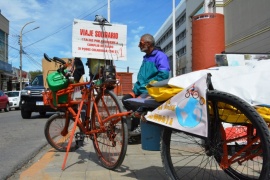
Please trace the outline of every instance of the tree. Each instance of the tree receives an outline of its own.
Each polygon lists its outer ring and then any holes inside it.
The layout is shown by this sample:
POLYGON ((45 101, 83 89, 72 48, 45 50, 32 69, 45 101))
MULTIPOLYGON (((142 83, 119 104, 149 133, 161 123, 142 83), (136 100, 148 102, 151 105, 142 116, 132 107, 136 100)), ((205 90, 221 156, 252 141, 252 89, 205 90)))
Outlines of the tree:
POLYGON ((29 71, 29 73, 31 76, 31 80, 35 78, 37 75, 42 74, 44 73, 40 70, 35 70, 37 71, 29 71))

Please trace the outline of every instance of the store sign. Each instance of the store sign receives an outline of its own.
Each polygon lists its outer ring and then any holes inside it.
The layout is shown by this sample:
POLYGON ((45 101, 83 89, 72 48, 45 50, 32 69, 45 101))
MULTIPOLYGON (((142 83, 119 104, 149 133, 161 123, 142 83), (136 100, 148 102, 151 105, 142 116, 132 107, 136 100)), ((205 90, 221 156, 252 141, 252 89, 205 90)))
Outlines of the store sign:
POLYGON ((101 25, 96 22, 75 19, 73 23, 72 42, 72 53, 73 57, 94 58, 94 59, 117 60, 126 60, 127 58, 126 53, 127 25, 110 24, 112 25, 101 25))

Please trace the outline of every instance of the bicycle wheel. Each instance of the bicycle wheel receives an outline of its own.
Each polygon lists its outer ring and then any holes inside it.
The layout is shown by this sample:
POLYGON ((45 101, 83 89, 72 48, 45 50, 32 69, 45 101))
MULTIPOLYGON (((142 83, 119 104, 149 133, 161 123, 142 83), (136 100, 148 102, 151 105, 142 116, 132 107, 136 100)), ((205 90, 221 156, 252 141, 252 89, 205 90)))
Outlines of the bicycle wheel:
MULTIPOLYGON (((112 120, 104 124, 106 131, 103 133, 97 133, 93 135, 93 144, 96 152, 103 166, 109 169, 115 169, 121 165, 124 159, 126 153, 128 140, 128 130, 127 126, 126 119, 122 117, 117 117, 112 120)), ((100 92, 97 96, 95 101, 98 109, 97 113, 93 105, 92 111, 91 122, 91 126, 92 130, 100 129, 100 125, 98 119, 98 114, 102 120, 110 116, 118 113, 124 111, 116 95, 111 91, 107 90, 106 89, 104 93, 100 92)))
POLYGON ((214 91, 207 92, 208 101, 210 126, 209 131, 210 135, 208 139, 197 137, 193 135, 168 128, 163 129, 161 141, 161 155, 164 168, 168 176, 172 179, 233 179, 270 179, 270 167, 268 162, 270 157, 270 137, 268 128, 266 124, 253 107, 237 97, 224 92, 214 91))
MULTIPOLYGON (((64 113, 57 113, 53 115, 47 120, 47 121, 45 125, 44 131, 46 139, 51 146, 57 150, 61 152, 66 152, 67 148, 69 142, 72 129, 74 125, 74 121, 72 117, 68 120, 68 124, 66 124, 66 120, 65 117, 64 113), (68 127, 66 128, 65 129, 65 124, 68 127)), ((81 134, 82 130, 77 125, 74 135, 70 149, 70 151, 74 151, 79 147, 76 143, 75 136, 81 134)))
POLYGON ((199 97, 199 93, 197 91, 193 91, 192 97, 196 99, 199 97))

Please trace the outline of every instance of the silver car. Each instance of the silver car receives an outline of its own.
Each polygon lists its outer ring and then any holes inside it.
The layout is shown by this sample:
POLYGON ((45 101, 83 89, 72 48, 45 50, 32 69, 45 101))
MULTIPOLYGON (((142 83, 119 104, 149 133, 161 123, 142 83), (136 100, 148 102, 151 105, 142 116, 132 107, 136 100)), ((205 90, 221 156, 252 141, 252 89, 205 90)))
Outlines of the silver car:
POLYGON ((6 94, 8 97, 10 104, 13 104, 11 105, 10 106, 10 110, 11 108, 20 109, 21 92, 22 91, 9 91, 7 92, 6 93, 6 94))

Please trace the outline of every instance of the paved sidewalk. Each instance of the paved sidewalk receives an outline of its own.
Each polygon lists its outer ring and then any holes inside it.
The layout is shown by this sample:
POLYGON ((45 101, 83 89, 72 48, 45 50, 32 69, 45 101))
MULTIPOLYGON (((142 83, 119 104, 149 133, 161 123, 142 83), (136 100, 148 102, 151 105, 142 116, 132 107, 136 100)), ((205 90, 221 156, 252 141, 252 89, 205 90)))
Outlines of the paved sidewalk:
POLYGON ((49 149, 38 161, 34 162, 34 164, 22 172, 21 171, 20 178, 22 180, 37 180, 41 179, 52 180, 69 180, 74 179, 79 180, 83 179, 100 180, 122 180, 133 179, 148 180, 153 179, 157 180, 161 179, 167 179, 164 172, 161 160, 160 151, 150 151, 142 150, 141 144, 132 145, 128 145, 127 153, 124 161, 120 167, 115 171, 108 170, 100 165, 93 147, 91 139, 85 142, 85 145, 74 152, 69 153, 66 165, 66 169, 62 172, 61 168, 64 160, 65 152, 58 152, 53 149, 49 149))

